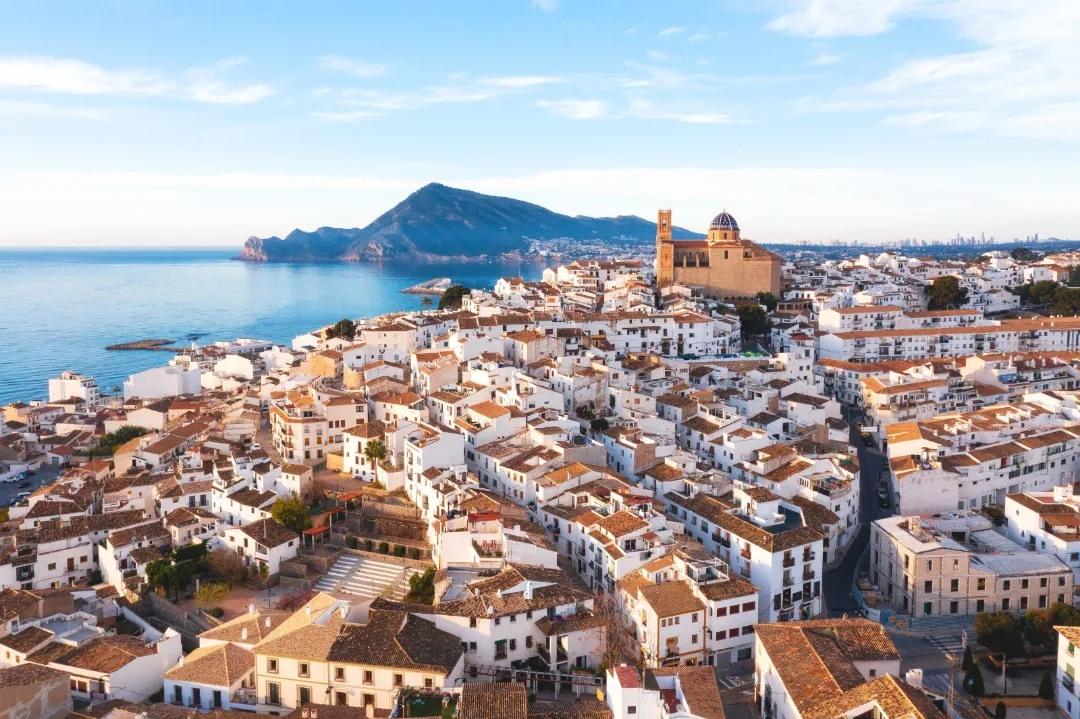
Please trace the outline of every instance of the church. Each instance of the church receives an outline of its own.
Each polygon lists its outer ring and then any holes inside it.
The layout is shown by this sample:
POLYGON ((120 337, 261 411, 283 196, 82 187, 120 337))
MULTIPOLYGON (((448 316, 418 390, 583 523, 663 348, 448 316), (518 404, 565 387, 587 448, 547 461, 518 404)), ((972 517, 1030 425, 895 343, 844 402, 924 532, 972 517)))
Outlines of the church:
POLYGON ((759 292, 771 292, 776 298, 781 298, 781 258, 776 254, 750 241, 741 238, 738 224, 732 215, 723 210, 712 221, 705 240, 672 240, 672 210, 658 210, 656 277, 658 287, 672 282, 683 284, 702 291, 707 296, 719 298, 733 298, 752 297, 759 292))

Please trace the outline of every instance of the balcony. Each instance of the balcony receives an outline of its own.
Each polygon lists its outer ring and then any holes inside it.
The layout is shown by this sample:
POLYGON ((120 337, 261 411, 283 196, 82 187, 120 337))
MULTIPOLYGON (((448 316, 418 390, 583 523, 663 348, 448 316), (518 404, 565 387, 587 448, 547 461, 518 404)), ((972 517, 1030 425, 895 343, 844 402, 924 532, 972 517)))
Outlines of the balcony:
POLYGON ((230 704, 242 704, 251 706, 255 706, 257 703, 257 694, 255 688, 242 688, 233 693, 230 699, 230 704))
POLYGON ((740 557, 747 560, 751 560, 751 553, 748 545, 744 545, 740 552, 740 557))
POLYGON ((782 564, 783 568, 789 568, 794 566, 795 562, 795 558, 790 555, 783 557, 782 564))

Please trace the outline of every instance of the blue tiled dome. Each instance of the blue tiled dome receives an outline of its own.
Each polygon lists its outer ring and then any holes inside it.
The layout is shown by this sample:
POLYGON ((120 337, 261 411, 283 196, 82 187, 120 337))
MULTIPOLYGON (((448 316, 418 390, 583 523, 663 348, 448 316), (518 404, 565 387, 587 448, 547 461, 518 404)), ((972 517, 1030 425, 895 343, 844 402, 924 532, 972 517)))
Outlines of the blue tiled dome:
POLYGON ((725 210, 715 216, 711 223, 710 228, 712 229, 731 230, 739 230, 738 224, 734 217, 725 210))

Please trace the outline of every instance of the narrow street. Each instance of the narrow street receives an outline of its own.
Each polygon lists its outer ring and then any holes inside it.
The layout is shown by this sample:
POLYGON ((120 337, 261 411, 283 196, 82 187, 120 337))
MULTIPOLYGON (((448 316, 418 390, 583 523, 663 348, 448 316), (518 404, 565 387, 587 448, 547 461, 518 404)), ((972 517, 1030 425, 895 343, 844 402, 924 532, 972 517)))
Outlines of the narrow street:
POLYGON ((870 524, 874 519, 890 515, 892 511, 880 508, 878 497, 878 479, 885 466, 885 458, 876 451, 865 446, 854 426, 857 415, 851 415, 849 419, 850 429, 849 443, 857 449, 860 466, 860 508, 862 527, 840 564, 824 572, 825 601, 829 616, 838 616, 855 611, 858 607, 851 593, 851 588, 855 578, 858 564, 869 540, 870 524))

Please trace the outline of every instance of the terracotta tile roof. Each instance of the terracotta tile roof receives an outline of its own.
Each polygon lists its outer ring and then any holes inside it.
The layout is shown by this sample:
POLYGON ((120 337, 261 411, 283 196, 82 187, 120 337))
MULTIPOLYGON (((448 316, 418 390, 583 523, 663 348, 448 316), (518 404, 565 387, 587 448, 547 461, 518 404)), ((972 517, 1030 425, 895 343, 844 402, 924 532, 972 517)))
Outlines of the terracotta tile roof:
POLYGON ((299 535, 273 519, 261 519, 239 528, 242 532, 266 547, 273 548, 285 544, 290 541, 298 539, 299 535))
MULTIPOLYGON (((104 673, 113 673, 138 658, 155 654, 156 650, 137 637, 126 635, 112 635, 92 640, 80 646, 73 648, 67 645, 61 645, 65 651, 49 661, 62 665, 104 673)), ((33 654, 31 660, 36 661, 33 654)))
POLYGON ((270 633, 289 617, 289 613, 275 610, 258 610, 254 612, 248 612, 200 634, 200 639, 208 639, 229 642, 240 642, 254 645, 266 638, 270 633), (244 629, 247 629, 247 639, 244 638, 244 629))
POLYGON ((677 580, 641 587, 639 591, 640 597, 646 601, 660 618, 669 617, 705 610, 705 605, 694 593, 689 584, 683 580, 677 580))
POLYGON ((837 699, 866 681, 854 662, 900 660, 899 652, 881 624, 862 619, 829 619, 756 625, 757 636, 796 707, 805 718, 816 706, 837 699))
POLYGON ((253 652, 231 643, 205 647, 199 647, 184 657, 183 662, 175 665, 165 672, 164 678, 179 681, 185 681, 214 686, 231 687, 255 669, 255 656, 253 652))
POLYGON ((458 637, 437 628, 432 621, 405 612, 391 611, 376 611, 371 613, 367 624, 344 624, 326 656, 329 661, 426 671, 450 673, 462 658, 461 642, 458 637))
POLYGON ((638 516, 626 510, 621 510, 609 516, 603 518, 596 522, 596 526, 611 534, 613 537, 617 538, 633 532, 647 527, 648 523, 638 516))
POLYGON ((0 639, 0 644, 11 649, 23 654, 29 653, 51 639, 53 637, 53 633, 37 626, 30 626, 15 634, 10 634, 0 639))
POLYGON ((469 682, 463 687, 459 710, 459 719, 527 719, 528 713, 526 686, 522 683, 481 683, 469 682))
MULTIPOLYGON (((679 677, 679 683, 686 705, 682 709, 686 714, 707 719, 726 719, 720 689, 714 668, 706 666, 680 666, 648 669, 645 675, 645 687, 651 689, 659 689, 657 678, 674 675, 679 677)), ((674 710, 667 713, 674 714, 674 710)))

